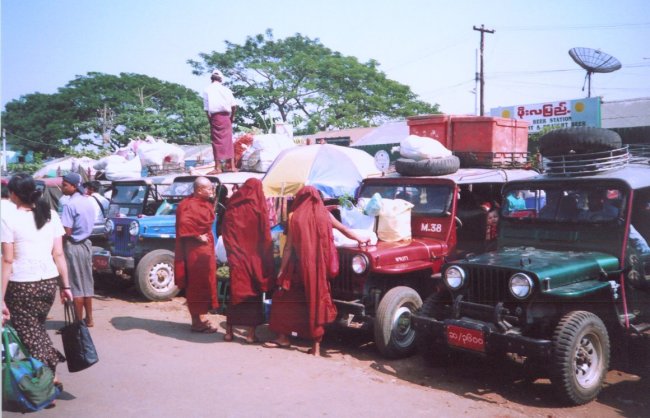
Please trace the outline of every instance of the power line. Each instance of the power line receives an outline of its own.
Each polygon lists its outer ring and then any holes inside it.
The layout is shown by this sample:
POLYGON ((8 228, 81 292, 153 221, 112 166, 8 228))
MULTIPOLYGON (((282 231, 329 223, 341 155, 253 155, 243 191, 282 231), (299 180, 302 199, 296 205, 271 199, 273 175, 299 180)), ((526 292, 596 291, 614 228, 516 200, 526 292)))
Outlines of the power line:
POLYGON ((555 31, 560 30, 574 30, 597 29, 625 29, 646 28, 650 28, 650 22, 645 22, 643 23, 611 24, 589 25, 582 25, 564 26, 560 25, 538 26, 507 26, 500 28, 500 30, 507 31, 546 31, 551 30, 555 31))

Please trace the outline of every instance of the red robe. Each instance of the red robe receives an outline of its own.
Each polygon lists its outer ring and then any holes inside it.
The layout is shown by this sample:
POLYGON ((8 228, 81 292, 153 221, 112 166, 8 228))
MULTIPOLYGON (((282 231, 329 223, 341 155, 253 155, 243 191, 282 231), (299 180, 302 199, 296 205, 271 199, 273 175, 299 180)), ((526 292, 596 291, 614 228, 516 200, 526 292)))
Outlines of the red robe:
POLYGON ((302 337, 320 341, 324 333, 324 325, 334 321, 337 314, 331 295, 329 280, 338 268, 338 260, 333 240, 332 225, 328 211, 324 206, 317 190, 311 186, 305 186, 297 193, 292 206, 292 213, 289 220, 288 231, 290 237, 284 250, 290 252, 288 264, 278 279, 278 285, 288 290, 276 292, 273 297, 270 325, 271 330, 284 335, 295 331, 302 337))
POLYGON ((228 202, 222 224, 222 235, 227 254, 230 274, 231 304, 228 309, 228 323, 232 325, 256 325, 262 322, 262 309, 261 294, 268 291, 274 271, 273 246, 270 230, 268 210, 262 189, 262 182, 258 179, 250 178, 231 197, 228 202))
POLYGON ((190 196, 181 201, 178 206, 176 214, 175 269, 175 282, 178 287, 185 290, 185 294, 189 310, 192 315, 204 315, 211 309, 215 309, 219 306, 217 298, 216 279, 216 263, 214 239, 212 228, 215 218, 214 207, 211 202, 194 196, 190 196), (203 234, 207 234, 209 243, 203 243, 196 238, 203 234))

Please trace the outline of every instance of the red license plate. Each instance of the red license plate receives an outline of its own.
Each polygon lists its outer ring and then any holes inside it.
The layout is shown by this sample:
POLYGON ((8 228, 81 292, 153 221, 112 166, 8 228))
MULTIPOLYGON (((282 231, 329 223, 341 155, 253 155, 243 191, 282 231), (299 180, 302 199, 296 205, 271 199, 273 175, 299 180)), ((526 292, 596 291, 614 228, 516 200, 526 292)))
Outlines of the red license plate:
POLYGON ((105 270, 109 268, 109 258, 104 256, 93 256, 92 261, 94 270, 105 270))
POLYGON ((447 328, 447 341, 449 345, 474 351, 485 352, 485 340, 483 331, 465 328, 453 325, 449 325, 447 328))

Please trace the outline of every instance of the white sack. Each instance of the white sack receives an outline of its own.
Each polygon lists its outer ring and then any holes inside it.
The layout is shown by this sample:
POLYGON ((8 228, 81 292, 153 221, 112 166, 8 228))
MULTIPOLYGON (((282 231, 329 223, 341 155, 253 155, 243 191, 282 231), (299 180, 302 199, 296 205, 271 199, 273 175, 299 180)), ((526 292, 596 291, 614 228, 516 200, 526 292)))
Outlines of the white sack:
MULTIPOLYGON (((333 230, 334 243, 336 247, 357 247, 359 244, 359 242, 353 239, 346 237, 343 233, 336 229, 333 230)), ((376 234, 372 231, 357 229, 351 229, 361 238, 371 239, 369 245, 376 245, 378 239, 376 234)))
POLYGON ((227 255, 224 243, 223 242, 223 238, 224 237, 220 236, 219 237, 216 244, 215 245, 216 256, 219 263, 227 263, 227 255))
POLYGON ((422 137, 414 135, 410 135, 400 142, 400 155, 404 158, 416 160, 421 160, 425 159, 446 157, 452 155, 452 152, 445 147, 441 143, 434 139, 426 137, 422 137))
POLYGON ((370 231, 374 231, 376 218, 375 216, 369 216, 364 214, 361 208, 352 206, 351 208, 347 208, 340 206, 339 208, 341 220, 342 224, 349 228, 370 231))
POLYGON ((121 160, 116 158, 108 160, 108 162, 104 170, 107 180, 119 180, 135 178, 141 178, 142 170, 142 165, 139 158, 134 157, 129 160, 120 156, 121 160))
POLYGON ((377 233, 379 239, 388 242, 393 242, 411 239, 411 209, 415 206, 411 203, 401 199, 382 199, 382 208, 379 214, 377 233))
POLYGON ((144 166, 154 165, 161 166, 165 163, 179 163, 184 162, 185 154, 180 146, 159 140, 155 140, 152 142, 147 142, 141 141, 137 146, 137 154, 140 158, 141 164, 144 166))
POLYGON ((124 156, 115 154, 114 155, 110 155, 102 158, 96 162, 93 166, 97 170, 104 170, 108 165, 113 164, 121 164, 125 163, 126 159, 124 156))
POLYGON ((243 170, 262 172, 266 172, 279 153, 285 149, 296 146, 294 142, 287 136, 278 134, 263 134, 254 136, 252 145, 242 153, 241 166, 243 170))

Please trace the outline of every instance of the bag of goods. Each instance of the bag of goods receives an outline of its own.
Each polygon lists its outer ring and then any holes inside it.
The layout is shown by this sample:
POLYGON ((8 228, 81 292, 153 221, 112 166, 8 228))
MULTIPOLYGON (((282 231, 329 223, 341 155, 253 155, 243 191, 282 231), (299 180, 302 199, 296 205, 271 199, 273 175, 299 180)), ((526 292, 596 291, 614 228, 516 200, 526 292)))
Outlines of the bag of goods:
MULTIPOLYGON (((336 229, 333 230, 334 243, 336 247, 357 247, 359 244, 359 242, 353 239, 346 237, 343 233, 336 229)), ((371 240, 368 245, 376 245, 378 238, 375 232, 363 229, 351 229, 352 233, 353 232, 361 238, 367 239, 371 240)))
POLYGON ((383 241, 392 242, 411 239, 411 211, 414 205, 411 203, 401 199, 382 199, 382 205, 378 220, 377 231, 378 238, 383 241))
POLYGON ((410 135, 400 142, 400 155, 405 158, 416 160, 416 161, 433 158, 438 158, 451 156, 452 152, 435 139, 413 135, 410 135))

